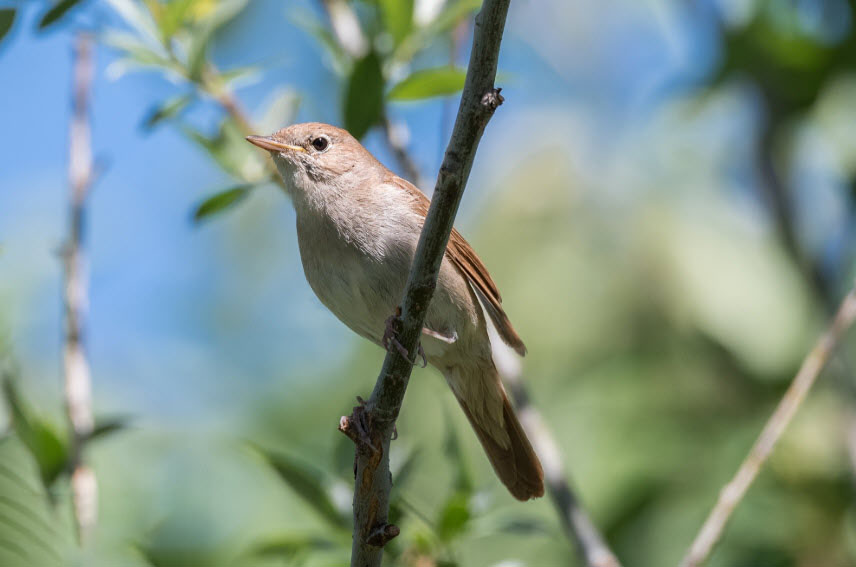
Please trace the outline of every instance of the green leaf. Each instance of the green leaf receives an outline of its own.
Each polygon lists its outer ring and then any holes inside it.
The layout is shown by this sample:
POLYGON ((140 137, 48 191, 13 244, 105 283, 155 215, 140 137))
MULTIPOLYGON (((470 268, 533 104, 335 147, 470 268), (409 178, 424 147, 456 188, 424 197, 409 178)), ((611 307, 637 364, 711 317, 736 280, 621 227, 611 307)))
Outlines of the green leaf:
POLYGON ((258 82, 262 74, 261 69, 257 66, 243 66, 220 72, 218 78, 224 85, 228 85, 232 89, 241 86, 246 86, 258 82))
POLYGON ((294 91, 286 88, 278 91, 273 94, 267 107, 258 123, 261 132, 267 133, 275 131, 293 122, 297 114, 298 109, 301 102, 300 96, 294 91))
POLYGON ((150 131, 162 121, 179 115, 184 108, 195 98, 189 94, 174 97, 152 108, 144 120, 142 126, 143 130, 150 131))
POLYGON ((409 34, 413 26, 413 0, 379 0, 383 22, 387 32, 391 35, 396 46, 400 44, 409 34))
POLYGON ((0 43, 3 39, 6 36, 13 26, 16 14, 16 10, 12 8, 5 9, 0 9, 0 43))
MULTIPOLYGON (((154 67, 175 72, 180 72, 176 65, 158 44, 154 46, 141 40, 137 36, 123 32, 110 31, 101 35, 100 39, 102 43, 120 52, 125 62, 136 67, 154 67)), ((116 61, 110 65, 116 65, 116 61)))
POLYGON ((193 216, 194 222, 199 222, 215 214, 220 213, 235 205, 246 197, 253 185, 242 185, 219 192, 208 198, 196 207, 193 216))
POLYGON ((416 71, 394 86, 387 95, 390 100, 401 101, 409 101, 418 100, 441 96, 449 96, 460 92, 463 88, 466 76, 466 70, 461 68, 447 66, 416 71))
POLYGON ((122 19, 147 43, 151 45, 161 45, 160 31, 150 13, 145 10, 140 3, 130 0, 107 0, 107 2, 122 19))
POLYGON ((328 26, 323 24, 320 20, 307 10, 296 8, 290 18, 293 24, 313 36, 319 45, 323 47, 336 74, 342 76, 349 65, 349 57, 328 26))
POLYGON ((173 0, 165 5, 160 14, 160 18, 157 18, 157 22, 164 41, 168 42, 187 19, 189 11, 197 1, 195 0, 173 0))
POLYGON ((384 82, 380 60, 376 53, 372 52, 355 63, 348 79, 344 102, 344 120, 345 128, 357 139, 362 138, 370 128, 380 122, 383 114, 383 98, 384 82))
POLYGON ((122 430, 128 428, 129 419, 124 417, 111 417, 113 418, 97 419, 93 430, 81 441, 85 446, 93 441, 100 440, 122 430))
POLYGON ((187 57, 187 68, 190 78, 194 80, 200 79, 204 68, 207 50, 212 39, 219 30, 239 15, 248 4, 248 0, 221 0, 213 10, 202 19, 193 31, 187 57))
POLYGON ((21 441, 29 450, 38 463, 40 474, 45 487, 50 487, 59 476, 66 468, 69 456, 69 447, 67 442, 62 440, 59 435, 49 423, 37 417, 26 404, 20 395, 12 378, 7 376, 3 382, 3 393, 10 411, 13 429, 21 441))
POLYGON ((348 521, 335 506, 329 492, 322 482, 324 475, 321 471, 304 462, 285 454, 268 452, 261 450, 262 454, 284 481, 294 490, 295 494, 299 496, 330 524, 339 529, 347 529, 348 521))
POLYGON ((449 541, 465 531, 471 518, 468 497, 462 493, 457 493, 450 498, 445 504, 440 513, 437 525, 437 531, 440 538, 444 541, 449 541))
POLYGON ((419 52, 441 36, 447 33, 462 20, 470 16, 482 6, 482 0, 459 0, 449 2, 436 18, 422 28, 415 31, 397 48, 394 54, 394 59, 399 62, 408 62, 419 52))
POLYGON ((0 564, 4 567, 58 567, 69 565, 72 535, 64 522, 56 522, 44 486, 39 483, 37 466, 17 435, 0 438, 0 564))
POLYGON ((65 16, 68 11, 80 2, 80 0, 62 0, 58 2, 45 13, 38 24, 38 29, 43 30, 55 23, 65 16))
POLYGON ((246 142, 243 132, 231 119, 225 119, 221 124, 220 130, 215 137, 210 138, 188 126, 183 126, 182 130, 189 138, 203 147, 222 169, 243 183, 256 184, 269 180, 269 175, 262 160, 267 158, 253 146, 246 142))

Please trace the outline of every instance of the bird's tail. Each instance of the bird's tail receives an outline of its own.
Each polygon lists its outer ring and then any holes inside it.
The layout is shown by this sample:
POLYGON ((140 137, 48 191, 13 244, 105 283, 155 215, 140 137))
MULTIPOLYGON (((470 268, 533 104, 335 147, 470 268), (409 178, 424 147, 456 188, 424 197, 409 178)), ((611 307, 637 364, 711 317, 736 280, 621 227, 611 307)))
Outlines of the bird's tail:
POLYGON ((543 496, 544 488, 542 467, 511 405, 494 366, 490 364, 488 369, 483 366, 458 366, 447 369, 444 375, 475 432, 497 476, 515 498, 522 500, 543 496))

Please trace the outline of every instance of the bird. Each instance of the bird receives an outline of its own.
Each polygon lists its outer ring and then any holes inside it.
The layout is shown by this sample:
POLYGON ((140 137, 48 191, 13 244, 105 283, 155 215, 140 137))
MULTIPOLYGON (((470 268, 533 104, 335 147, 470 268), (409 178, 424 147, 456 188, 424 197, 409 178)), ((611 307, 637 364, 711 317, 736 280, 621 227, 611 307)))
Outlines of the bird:
MULTIPOLYGON (((380 346, 388 346, 390 318, 400 303, 430 202, 418 188, 389 170, 346 130, 327 124, 314 122, 290 125, 268 136, 248 136, 246 140, 270 153, 296 212, 296 227, 300 256, 306 279, 321 303, 352 331, 380 346)), ((506 393, 493 359, 496 349, 511 349, 523 357, 527 350, 502 307, 500 294, 484 263, 460 233, 453 228, 441 265, 436 288, 428 309, 420 343, 423 357, 441 372, 472 427, 498 477, 516 499, 524 501, 544 495, 543 469, 506 393), (491 326, 495 340, 490 339, 491 326)))

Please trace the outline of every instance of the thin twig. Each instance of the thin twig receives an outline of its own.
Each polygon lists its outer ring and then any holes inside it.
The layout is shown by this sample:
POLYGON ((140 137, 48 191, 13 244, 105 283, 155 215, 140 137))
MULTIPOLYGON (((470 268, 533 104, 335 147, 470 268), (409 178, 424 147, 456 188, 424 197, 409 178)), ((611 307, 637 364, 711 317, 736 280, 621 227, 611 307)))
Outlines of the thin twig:
POLYGON ((841 339, 856 318, 856 289, 852 289, 841 303, 831 324, 805 358, 797 374, 747 456, 732 479, 721 491, 718 500, 681 563, 681 567, 699 567, 705 562, 718 541, 731 515, 742 499, 800 406, 841 339))
MULTIPOLYGON (((484 129, 502 99, 494 85, 500 46, 510 0, 485 0, 480 13, 476 18, 473 46, 456 122, 439 174, 428 214, 423 228, 405 289, 397 337, 405 352, 415 353, 459 203, 484 129)), ((351 565, 361 567, 380 566, 383 545, 397 534, 397 528, 388 523, 389 497, 392 485, 389 464, 390 441, 411 373, 413 361, 400 354, 397 349, 391 349, 387 354, 371 397, 364 407, 358 407, 351 419, 342 420, 342 429, 358 428, 369 438, 356 444, 356 474, 354 496, 354 528, 351 565)))
POLYGON ((88 107, 94 66, 92 53, 93 41, 89 35, 82 33, 76 39, 72 101, 73 112, 70 128, 69 153, 70 209, 70 233, 63 252, 65 278, 64 285, 65 337, 63 362, 65 403, 71 428, 71 488, 75 521, 79 542, 84 543, 89 540, 97 521, 97 482, 94 472, 82 460, 82 443, 92 432, 94 424, 91 396, 91 374, 84 347, 85 321, 88 309, 88 277, 84 252, 84 241, 86 202, 93 179, 93 168, 88 107))
MULTIPOLYGON (((516 405, 519 418, 541 461, 548 495, 552 501, 567 536, 576 543, 576 547, 582 560, 587 567, 621 567, 619 560, 611 550, 584 508, 567 479, 568 475, 564 468, 562 457, 554 436, 541 415, 532 403, 522 376, 520 361, 510 349, 495 349, 494 361, 516 405)), ((492 342, 501 341, 492 331, 491 338, 492 342)))
POLYGON ((386 141, 401 168, 401 172, 407 179, 412 181, 415 185, 421 189, 425 189, 426 183, 420 172, 419 168, 407 149, 406 142, 403 138, 401 131, 403 125, 393 123, 386 115, 383 119, 383 126, 386 141))

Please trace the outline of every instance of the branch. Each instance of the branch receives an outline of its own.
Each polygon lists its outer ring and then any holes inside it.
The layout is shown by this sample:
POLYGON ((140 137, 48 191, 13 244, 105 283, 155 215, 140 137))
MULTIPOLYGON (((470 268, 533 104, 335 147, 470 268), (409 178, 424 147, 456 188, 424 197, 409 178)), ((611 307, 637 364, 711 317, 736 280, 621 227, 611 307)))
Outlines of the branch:
MULTIPOLYGON (((510 0, 486 0, 476 20, 473 45, 464 88, 456 121, 448 148, 439 172, 436 186, 405 289, 397 337, 406 352, 415 353, 459 203, 484 129, 502 99, 494 85, 500 46, 510 0)), ((387 354, 370 400, 363 406, 356 408, 351 418, 343 418, 339 428, 351 436, 355 429, 363 430, 369 437, 368 442, 359 439, 356 445, 356 473, 354 497, 354 528, 351 565, 362 567, 379 566, 382 558, 382 546, 399 532, 397 528, 388 524, 389 498, 392 483, 389 468, 389 447, 395 421, 398 416, 414 362, 393 349, 387 354)))
POLYGON ((579 554, 587 567, 621 567, 620 563, 581 504, 567 479, 568 475, 563 466, 561 454, 551 431, 535 406, 531 404, 529 394, 522 379, 520 362, 510 351, 499 351, 499 356, 495 355, 497 367, 515 402, 519 418, 541 461, 544 472, 546 488, 568 537, 576 543, 579 554))
POLYGON ((411 180, 415 185, 421 189, 426 186, 425 180, 420 173, 419 168, 407 149, 404 137, 400 132, 405 127, 401 124, 395 124, 386 116, 383 117, 383 128, 386 141, 401 168, 405 178, 411 180))
POLYGON ((73 81, 72 105, 73 111, 70 127, 69 155, 70 209, 70 233, 63 252, 64 274, 64 288, 65 334, 63 367, 65 404, 71 428, 71 488, 76 529, 81 544, 89 539, 97 521, 97 481, 94 473, 82 460, 82 442, 91 434, 94 424, 91 397, 91 379, 89 366, 83 346, 85 334, 85 320, 88 308, 87 270, 83 248, 86 202, 93 179, 93 169, 88 108, 93 71, 92 38, 85 34, 79 34, 76 41, 73 81))
POLYGON ((823 368, 833 354, 837 345, 856 317, 856 287, 848 293, 841 303, 831 324, 805 358, 797 374, 747 456, 730 482, 723 488, 715 505, 681 563, 681 567, 699 567, 705 562, 719 539, 731 515, 744 496, 802 403, 823 368))

